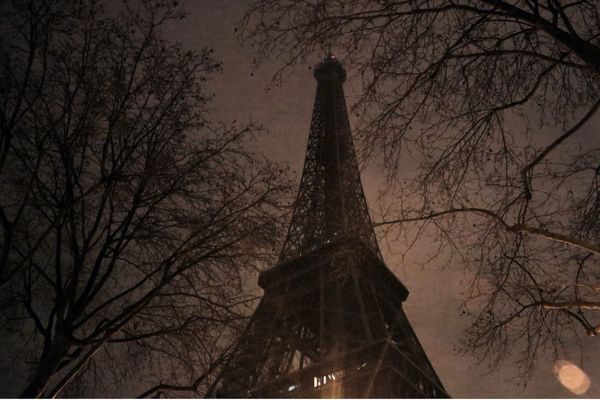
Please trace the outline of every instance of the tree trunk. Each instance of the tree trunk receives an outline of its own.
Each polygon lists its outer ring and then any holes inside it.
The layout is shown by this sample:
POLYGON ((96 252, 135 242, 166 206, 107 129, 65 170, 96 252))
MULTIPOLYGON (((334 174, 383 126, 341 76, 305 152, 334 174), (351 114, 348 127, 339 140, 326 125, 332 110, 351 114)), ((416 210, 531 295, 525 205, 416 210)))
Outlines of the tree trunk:
POLYGON ((20 396, 22 398, 39 398, 43 396, 50 380, 56 372, 58 366, 66 353, 63 347, 54 345, 46 356, 39 365, 29 383, 20 396))

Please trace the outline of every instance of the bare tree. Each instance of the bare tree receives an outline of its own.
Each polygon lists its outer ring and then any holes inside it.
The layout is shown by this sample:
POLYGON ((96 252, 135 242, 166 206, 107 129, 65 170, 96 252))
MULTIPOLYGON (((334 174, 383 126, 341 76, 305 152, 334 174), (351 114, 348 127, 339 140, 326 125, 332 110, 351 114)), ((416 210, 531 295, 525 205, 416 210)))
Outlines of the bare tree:
POLYGON ((592 336, 600 333, 600 290, 598 286, 600 254, 598 228, 600 145, 589 126, 597 120, 600 103, 600 10, 597 1, 409 0, 307 1, 260 0, 253 3, 241 24, 241 38, 256 44, 261 57, 284 53, 287 61, 280 69, 276 79, 290 67, 329 47, 337 50, 362 81, 362 94, 355 109, 362 118, 360 134, 364 159, 382 157, 388 168, 390 183, 400 184, 396 201, 378 225, 399 228, 410 246, 415 238, 432 237, 439 245, 439 255, 459 255, 473 268, 474 280, 469 296, 479 308, 467 341, 473 351, 499 361, 516 349, 522 366, 530 368, 539 349, 546 348, 557 353, 578 331, 592 336), (408 152, 422 160, 418 171, 405 185, 401 162, 408 152))
POLYGON ((128 371, 121 362, 135 356, 134 372, 169 379, 166 371, 181 378, 202 375, 195 388, 198 392, 211 385, 243 315, 243 306, 253 298, 241 292, 241 271, 269 257, 281 222, 279 206, 289 187, 276 166, 246 151, 245 142, 261 130, 251 125, 242 127, 210 123, 207 108, 212 97, 205 95, 204 84, 210 74, 221 69, 208 48, 196 54, 161 38, 161 26, 184 16, 176 2, 155 0, 125 1, 106 8, 97 1, 13 0, 0 4, 2 38, 0 42, 0 146, 0 217, 2 244, 0 257, 1 301, 0 313, 2 334, 23 346, 32 369, 22 397, 55 396, 83 370, 92 376, 128 371))

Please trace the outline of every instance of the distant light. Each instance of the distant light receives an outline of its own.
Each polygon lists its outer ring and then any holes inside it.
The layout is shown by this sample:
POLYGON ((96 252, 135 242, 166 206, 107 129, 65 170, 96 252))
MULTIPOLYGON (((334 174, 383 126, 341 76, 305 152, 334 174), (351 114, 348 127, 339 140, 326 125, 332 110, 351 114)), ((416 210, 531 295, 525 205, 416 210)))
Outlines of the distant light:
POLYGON ((591 382, 587 374, 575 364, 569 361, 564 360, 560 360, 555 363, 553 371, 556 378, 564 387, 573 393, 579 395, 586 393, 590 386, 591 382))
POLYGON ((292 391, 296 389, 297 386, 295 385, 291 385, 290 387, 289 385, 288 391, 292 391))

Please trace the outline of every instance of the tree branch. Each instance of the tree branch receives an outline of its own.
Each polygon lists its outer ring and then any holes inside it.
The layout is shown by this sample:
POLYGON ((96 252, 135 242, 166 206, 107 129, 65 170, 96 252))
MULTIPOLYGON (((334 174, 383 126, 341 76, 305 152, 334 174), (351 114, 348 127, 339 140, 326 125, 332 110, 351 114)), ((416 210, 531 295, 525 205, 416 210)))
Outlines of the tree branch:
POLYGON ((476 208, 455 208, 442 211, 432 212, 430 214, 416 217, 395 219, 395 220, 384 221, 372 224, 374 228, 392 224, 425 221, 448 215, 455 214, 469 213, 483 216, 494 221, 507 231, 514 233, 528 233, 540 236, 550 240, 570 245, 592 252, 597 255, 600 255, 600 246, 594 243, 576 238, 571 236, 541 228, 525 224, 509 224, 498 214, 488 209, 476 208))
POLYGON ((529 176, 534 167, 540 163, 549 153, 553 151, 568 138, 579 131, 596 113, 600 107, 600 98, 581 119, 572 127, 546 147, 537 157, 521 170, 521 176, 524 186, 526 198, 531 199, 532 195, 532 190, 529 176))

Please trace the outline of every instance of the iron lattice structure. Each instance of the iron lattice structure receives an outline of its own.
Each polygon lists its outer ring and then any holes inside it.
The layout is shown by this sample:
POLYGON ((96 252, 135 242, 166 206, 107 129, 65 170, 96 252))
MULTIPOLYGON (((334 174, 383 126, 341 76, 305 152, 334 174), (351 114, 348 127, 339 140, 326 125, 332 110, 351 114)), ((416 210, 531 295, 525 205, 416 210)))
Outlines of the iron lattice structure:
POLYGON ((372 228, 354 149, 343 89, 346 73, 341 64, 331 56, 316 67, 314 75, 318 82, 302 178, 289 230, 279 260, 285 260, 315 249, 341 236, 351 235, 360 239, 374 251, 379 254, 376 238, 372 228))
POLYGON ((259 284, 265 292, 222 379, 221 397, 291 397, 302 398, 325 397, 427 397, 431 398, 448 396, 415 335, 402 309, 409 291, 384 265, 371 224, 354 150, 343 90, 346 72, 336 58, 330 55, 313 72, 318 83, 303 174, 290 227, 277 265, 260 274, 259 284))

